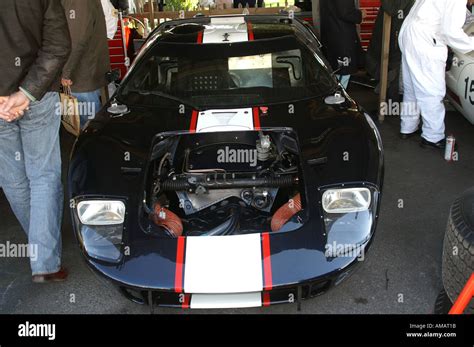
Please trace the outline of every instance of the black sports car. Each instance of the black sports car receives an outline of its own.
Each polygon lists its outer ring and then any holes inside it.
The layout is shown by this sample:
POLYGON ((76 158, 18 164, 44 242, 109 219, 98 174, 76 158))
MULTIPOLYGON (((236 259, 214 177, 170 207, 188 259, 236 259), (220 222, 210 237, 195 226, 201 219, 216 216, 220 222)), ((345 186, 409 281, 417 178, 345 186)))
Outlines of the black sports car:
POLYGON ((165 22, 149 36, 130 71, 109 103, 86 127, 73 148, 69 174, 69 192, 75 233, 90 267, 116 284, 125 295, 136 302, 157 306, 192 308, 236 308, 295 302, 315 296, 340 283, 363 258, 374 236, 379 210, 383 176, 383 151, 380 136, 372 120, 337 82, 321 53, 318 40, 308 24, 281 16, 227 16, 165 22))

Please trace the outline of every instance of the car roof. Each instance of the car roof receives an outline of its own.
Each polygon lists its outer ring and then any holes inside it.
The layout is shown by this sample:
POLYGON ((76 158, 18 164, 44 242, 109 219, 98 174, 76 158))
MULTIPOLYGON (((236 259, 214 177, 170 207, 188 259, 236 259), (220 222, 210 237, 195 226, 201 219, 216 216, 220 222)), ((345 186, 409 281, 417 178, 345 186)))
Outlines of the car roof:
POLYGON ((299 21, 283 15, 227 15, 225 16, 196 17, 191 19, 172 20, 162 24, 150 35, 150 39, 155 39, 159 41, 182 43, 209 43, 255 41, 282 37, 291 35, 293 36, 298 28, 292 24, 299 21))

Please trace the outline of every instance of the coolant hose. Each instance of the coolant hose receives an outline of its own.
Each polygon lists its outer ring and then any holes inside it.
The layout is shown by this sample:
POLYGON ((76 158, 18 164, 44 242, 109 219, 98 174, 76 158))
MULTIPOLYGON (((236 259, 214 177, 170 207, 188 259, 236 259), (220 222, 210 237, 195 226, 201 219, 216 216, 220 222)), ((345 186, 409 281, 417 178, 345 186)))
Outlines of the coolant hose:
POLYGON ((285 224, 289 221, 298 213, 302 210, 301 197, 300 193, 292 199, 287 203, 280 208, 274 215, 271 222, 271 228, 273 232, 280 231, 285 224))
POLYGON ((174 213, 167 209, 163 207, 158 203, 156 203, 153 208, 153 212, 150 217, 154 223, 158 226, 163 228, 167 230, 170 235, 175 238, 182 236, 184 228, 181 219, 174 213))

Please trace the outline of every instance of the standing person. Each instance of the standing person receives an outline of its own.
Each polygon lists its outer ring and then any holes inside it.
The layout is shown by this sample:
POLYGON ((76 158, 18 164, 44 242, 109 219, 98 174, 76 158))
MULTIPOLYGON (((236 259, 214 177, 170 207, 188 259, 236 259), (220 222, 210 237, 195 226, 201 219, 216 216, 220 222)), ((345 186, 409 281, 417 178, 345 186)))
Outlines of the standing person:
POLYGON ((112 4, 110 0, 101 0, 101 2, 103 10, 105 16, 107 33, 107 39, 112 40, 117 32, 118 28, 118 23, 119 19, 118 12, 112 4))
POLYGON ((248 6, 249 8, 253 8, 257 6, 260 8, 264 6, 263 5, 264 1, 262 0, 233 0, 234 8, 238 8, 239 6, 239 5, 243 8, 247 7, 248 6))
POLYGON ((323 46, 323 50, 333 69, 338 71, 338 78, 343 87, 347 88, 352 74, 356 73, 361 62, 361 43, 357 28, 357 25, 362 23, 363 17, 363 12, 357 8, 354 0, 320 0, 320 6, 321 28, 321 39, 323 46))
POLYGON ((110 61, 107 38, 107 32, 105 18, 100 0, 61 0, 65 11, 71 36, 72 44, 72 49, 71 54, 66 64, 63 69, 62 78, 62 83, 64 87, 70 87, 73 95, 77 98, 80 104, 81 128, 83 128, 88 120, 93 118, 100 109, 102 105, 100 99, 101 93, 101 89, 107 85, 106 74, 110 69, 110 61))
POLYGON ((57 0, 2 0, 0 15, 0 45, 2 52, 0 59, 0 70, 2 74, 0 81, 0 184, 10 204, 13 211, 27 235, 30 249, 35 248, 37 253, 36 259, 30 258, 33 282, 38 283, 64 281, 67 277, 67 272, 61 265, 61 227, 63 203, 63 190, 61 180, 61 161, 59 135, 61 119, 56 113, 59 102, 59 90, 61 69, 68 57, 70 50, 70 42, 67 24, 63 9, 57 0))
POLYGON ((122 12, 127 13, 129 9, 129 4, 128 0, 111 0, 111 2, 116 9, 119 10, 124 11, 122 12))
POLYGON ((420 125, 420 110, 423 121, 421 146, 427 148, 445 149, 446 144, 445 133, 445 107, 443 102, 446 92, 445 72, 449 46, 463 53, 474 51, 474 37, 470 37, 464 32, 463 27, 466 17, 466 2, 461 0, 417 0, 402 27, 399 38, 399 42, 402 53, 402 62, 404 93, 404 99, 401 116, 401 134, 405 139, 417 133, 420 125))

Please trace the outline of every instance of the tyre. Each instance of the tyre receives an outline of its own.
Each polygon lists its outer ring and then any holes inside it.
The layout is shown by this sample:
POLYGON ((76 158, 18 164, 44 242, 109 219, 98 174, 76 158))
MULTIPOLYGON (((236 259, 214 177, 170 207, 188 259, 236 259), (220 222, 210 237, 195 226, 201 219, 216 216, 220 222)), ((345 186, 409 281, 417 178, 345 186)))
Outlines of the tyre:
POLYGON ((448 314, 453 304, 448 296, 446 292, 443 287, 436 300, 434 310, 434 314, 441 314, 445 315, 448 314))
MULTIPOLYGON (((442 265, 442 277, 444 288, 451 302, 455 302, 474 270, 474 187, 465 193, 458 199, 456 200, 451 209, 447 228, 444 241, 442 265)), ((473 300, 465 311, 465 313, 474 313, 474 305, 473 300)))

